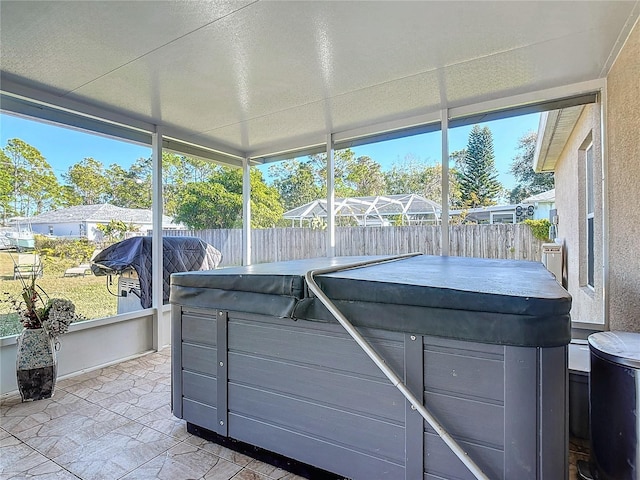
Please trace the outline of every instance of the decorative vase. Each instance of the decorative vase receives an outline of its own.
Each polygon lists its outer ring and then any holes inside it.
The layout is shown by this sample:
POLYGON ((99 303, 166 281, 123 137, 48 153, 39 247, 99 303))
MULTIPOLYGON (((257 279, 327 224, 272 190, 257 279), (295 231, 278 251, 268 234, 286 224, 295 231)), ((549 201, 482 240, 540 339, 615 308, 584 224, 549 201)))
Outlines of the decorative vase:
POLYGON ((36 329, 24 329, 18 337, 17 342, 17 358, 16 363, 18 388, 23 402, 27 400, 38 400, 53 397, 57 374, 57 361, 55 343, 43 328, 36 329))

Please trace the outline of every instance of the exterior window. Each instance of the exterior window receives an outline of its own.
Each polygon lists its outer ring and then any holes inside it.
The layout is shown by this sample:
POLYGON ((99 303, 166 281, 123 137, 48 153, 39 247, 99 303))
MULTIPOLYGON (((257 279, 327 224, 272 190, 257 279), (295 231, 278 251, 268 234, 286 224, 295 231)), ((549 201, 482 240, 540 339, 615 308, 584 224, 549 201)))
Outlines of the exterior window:
POLYGON ((594 288, 594 189, 593 166, 593 144, 586 149, 586 191, 586 219, 587 223, 586 227, 587 237, 587 283, 590 287, 594 288))

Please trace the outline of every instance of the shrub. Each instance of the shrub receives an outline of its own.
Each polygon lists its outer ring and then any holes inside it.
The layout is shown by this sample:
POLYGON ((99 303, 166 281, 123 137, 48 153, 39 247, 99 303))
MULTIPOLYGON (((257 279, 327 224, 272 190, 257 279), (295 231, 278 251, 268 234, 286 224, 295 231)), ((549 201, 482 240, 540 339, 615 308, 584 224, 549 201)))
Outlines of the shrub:
POLYGON ((531 228, 534 237, 542 241, 550 241, 549 236, 549 231, 551 224, 549 220, 545 219, 539 219, 535 220, 531 219, 527 219, 522 222, 527 225, 531 228))
POLYGON ((96 245, 85 238, 77 239, 70 239, 52 238, 41 235, 35 235, 35 249, 41 255, 44 266, 47 272, 57 273, 81 263, 89 261, 96 247, 96 245))

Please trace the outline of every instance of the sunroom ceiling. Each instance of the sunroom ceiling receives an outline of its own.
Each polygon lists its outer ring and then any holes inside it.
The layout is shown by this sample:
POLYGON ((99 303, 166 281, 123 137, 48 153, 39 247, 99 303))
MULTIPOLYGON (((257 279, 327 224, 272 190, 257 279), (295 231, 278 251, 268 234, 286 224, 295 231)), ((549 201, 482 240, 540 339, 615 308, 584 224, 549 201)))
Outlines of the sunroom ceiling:
POLYGON ((418 120, 437 119, 441 108, 453 108, 598 79, 606 74, 640 10, 639 1, 481 2, 223 1, 143 1, 30 2, 0 1, 2 90, 78 110, 105 112, 106 118, 130 119, 140 125, 157 125, 180 140, 241 155, 256 156, 323 143, 328 133, 346 132, 372 125, 410 126, 418 120))

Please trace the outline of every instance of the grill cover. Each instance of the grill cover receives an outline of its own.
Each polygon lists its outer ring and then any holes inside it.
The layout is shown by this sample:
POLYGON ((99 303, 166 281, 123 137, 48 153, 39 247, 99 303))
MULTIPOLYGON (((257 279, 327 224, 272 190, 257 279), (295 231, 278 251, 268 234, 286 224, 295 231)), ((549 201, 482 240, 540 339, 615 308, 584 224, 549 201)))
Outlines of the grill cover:
MULTIPOLYGON (((91 270, 97 276, 113 274, 119 274, 128 269, 133 268, 139 277, 141 296, 141 304, 143 308, 150 308, 152 304, 151 294, 152 282, 152 237, 133 237, 107 247, 94 258, 91 270)), ((192 237, 163 237, 163 304, 169 303, 170 282, 171 273, 215 269, 220 263, 223 255, 215 248, 198 238, 192 237)))

